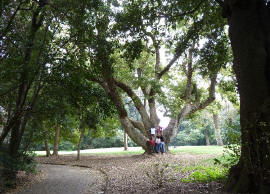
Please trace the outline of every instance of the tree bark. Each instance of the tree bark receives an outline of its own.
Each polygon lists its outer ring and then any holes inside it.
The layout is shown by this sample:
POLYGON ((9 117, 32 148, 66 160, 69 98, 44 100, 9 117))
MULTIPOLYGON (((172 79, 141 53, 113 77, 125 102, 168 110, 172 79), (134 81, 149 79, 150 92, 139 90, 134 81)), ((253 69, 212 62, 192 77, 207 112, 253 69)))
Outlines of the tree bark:
POLYGON ((29 96, 29 91, 32 84, 34 80, 29 80, 29 62, 31 61, 32 53, 34 46, 34 42, 38 31, 42 25, 44 18, 44 12, 42 12, 42 9, 45 5, 42 0, 37 9, 33 13, 31 22, 31 26, 29 34, 27 37, 27 41, 24 53, 24 57, 23 62, 21 65, 22 70, 20 74, 18 92, 17 90, 16 104, 15 109, 11 118, 7 124, 5 128, 5 134, 1 137, 0 144, 7 134, 11 131, 11 136, 9 146, 9 155, 14 158, 18 153, 22 137, 31 111, 35 103, 35 100, 39 92, 40 88, 35 90, 29 103, 27 103, 27 99, 29 96))
POLYGON ((210 144, 210 140, 209 133, 206 129, 204 133, 205 135, 206 145, 209 146, 210 144))
POLYGON ((221 137, 220 130, 218 122, 218 115, 214 113, 213 114, 213 118, 215 129, 215 135, 218 147, 219 146, 223 146, 223 142, 221 137))
MULTIPOLYGON (((147 141, 150 137, 150 133, 148 137, 143 134, 142 130, 143 129, 138 129, 133 125, 133 121, 130 121, 132 120, 128 118, 128 115, 120 95, 118 91, 117 92, 116 84, 115 80, 111 77, 107 78, 106 82, 99 82, 103 88, 104 88, 108 95, 112 100, 116 107, 120 120, 120 122, 125 131, 128 135, 135 143, 143 148, 147 153, 151 154, 150 147, 147 143, 147 141)), ((146 121, 146 124, 149 125, 148 122, 150 121, 146 121)), ((145 123, 140 123, 143 125, 145 123)), ((143 130, 146 130, 145 127, 143 130)))
POLYGON ((233 51, 234 59, 234 69, 236 73, 240 98, 240 121, 242 134, 241 139, 242 142, 240 159, 238 164, 230 169, 228 181, 226 187, 228 191, 240 193, 270 193, 270 162, 269 158, 270 154, 270 68, 270 14, 269 9, 266 5, 265 1, 261 0, 251 0, 247 1, 233 0, 226 0, 224 6, 224 16, 227 17, 229 25, 229 34, 233 51))
POLYGON ((177 119, 174 119, 172 117, 166 129, 164 129, 163 134, 165 138, 165 147, 167 153, 169 150, 169 144, 173 138, 175 138, 177 134, 178 124, 177 119))
POLYGON ((54 145, 53 154, 51 155, 58 156, 58 147, 59 141, 60 129, 61 129, 59 124, 57 122, 56 127, 55 136, 54 145))
POLYGON ((127 137, 128 139, 127 134, 124 130, 124 150, 127 151, 128 149, 128 142, 127 137))
POLYGON ((0 137, 0 147, 2 145, 9 132, 9 130, 8 130, 4 127, 0 137))
POLYGON ((21 122, 20 120, 17 120, 14 126, 11 131, 11 136, 9 146, 9 154, 10 156, 15 158, 18 152, 19 148, 19 138, 20 140, 19 134, 20 134, 19 130, 21 122))
POLYGON ((46 157, 49 157, 51 155, 49 146, 48 141, 46 138, 44 142, 46 153, 46 157))
POLYGON ((84 126, 81 130, 81 132, 79 140, 77 146, 77 160, 80 160, 81 159, 80 154, 80 148, 81 142, 83 138, 85 130, 84 126))

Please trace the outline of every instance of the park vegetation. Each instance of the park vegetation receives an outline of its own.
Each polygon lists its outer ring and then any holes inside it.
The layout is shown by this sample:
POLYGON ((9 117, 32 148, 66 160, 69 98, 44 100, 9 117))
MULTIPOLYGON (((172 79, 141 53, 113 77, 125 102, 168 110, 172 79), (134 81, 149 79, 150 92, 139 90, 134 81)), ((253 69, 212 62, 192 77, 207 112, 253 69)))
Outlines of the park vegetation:
MULTIPOLYGON (((42 149, 46 151, 46 156, 58 156, 58 150, 77 150, 77 160, 80 160, 80 149, 119 146, 141 146, 147 155, 152 153, 147 141, 150 137, 149 131, 152 126, 158 127, 162 118, 159 114, 160 110, 170 121, 164 131, 166 150, 169 151, 169 145, 227 145, 230 151, 229 169, 226 190, 236 192, 270 192, 269 174, 270 136, 269 132, 270 122, 270 42, 269 3, 264 0, 199 0, 170 0, 166 1, 154 0, 119 1, 113 0, 74 1, 70 0, 53 1, 47 0, 2 0, 0 4, 0 115, 0 176, 9 178, 0 181, 6 183, 15 178, 16 173, 22 166, 32 170, 33 159, 29 155, 30 151, 42 149)), ((215 162, 223 162, 219 158, 215 162)))

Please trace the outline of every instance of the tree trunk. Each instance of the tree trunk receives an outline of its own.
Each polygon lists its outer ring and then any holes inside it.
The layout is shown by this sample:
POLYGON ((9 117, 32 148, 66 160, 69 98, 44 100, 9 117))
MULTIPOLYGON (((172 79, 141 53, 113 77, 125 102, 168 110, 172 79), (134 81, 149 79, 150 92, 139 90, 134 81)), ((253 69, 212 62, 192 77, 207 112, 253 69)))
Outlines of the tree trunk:
POLYGON ((35 47, 34 42, 35 42, 36 34, 42 25, 45 16, 41 13, 42 9, 46 4, 45 3, 41 3, 32 16, 31 28, 30 29, 29 34, 26 38, 27 41, 24 53, 24 59, 20 67, 21 68, 19 81, 19 85, 17 93, 16 101, 16 105, 13 116, 11 120, 8 124, 5 130, 5 134, 1 138, 0 143, 3 141, 7 133, 11 130, 11 136, 9 146, 9 152, 10 156, 14 158, 18 153, 22 137, 24 133, 25 127, 29 117, 31 111, 33 107, 40 88, 34 91, 32 98, 29 104, 26 104, 30 88, 32 84, 32 80, 29 80, 29 67, 31 59, 33 48, 35 47), (38 17, 39 19, 37 23, 38 17))
POLYGON ((7 130, 4 126, 2 133, 1 131, 0 142, 0 147, 2 145, 9 132, 9 130, 7 130))
POLYGON ((60 130, 60 126, 57 122, 56 128, 55 135, 54 145, 53 154, 51 155, 58 156, 58 148, 59 140, 60 130))
MULTIPOLYGON (((120 121, 123 127, 129 136, 135 143, 143 148, 147 153, 152 154, 151 147, 149 143, 147 143, 150 138, 151 140, 151 135, 149 131, 152 126, 158 127, 160 120, 157 115, 156 111, 155 100, 155 92, 153 88, 150 88, 150 93, 143 91, 144 95, 148 95, 149 111, 150 117, 144 105, 138 95, 134 92, 130 86, 122 82, 115 80, 113 76, 109 73, 111 69, 108 69, 108 72, 103 71, 103 76, 104 80, 97 80, 98 83, 104 88, 108 95, 112 100, 115 105, 119 115, 120 121), (138 111, 141 117, 142 122, 138 121, 134 121, 128 118, 127 112, 125 109, 124 104, 118 91, 117 87, 122 89, 132 100, 134 105, 138 111)), ((185 106, 179 112, 176 118, 172 119, 169 126, 164 130, 165 142, 165 147, 168 152, 168 146, 171 140, 175 137, 177 133, 178 125, 186 116, 204 108, 210 104, 215 98, 215 89, 217 73, 216 71, 210 78, 211 83, 209 89, 209 96, 204 100, 197 99, 192 105, 188 100, 185 106)), ((163 74, 165 72, 163 71, 157 75, 163 74)), ((192 69, 190 64, 190 71, 192 69)), ((190 95, 192 93, 186 92, 190 95)), ((189 96, 187 99, 190 99, 189 96)))
POLYGON ((19 120, 17 120, 15 125, 14 126, 11 131, 11 136, 9 146, 9 155, 14 158, 15 158, 18 153, 19 148, 20 144, 20 139, 19 134, 20 136, 20 132, 19 130, 21 121, 19 120))
POLYGON ((50 154, 50 150, 47 139, 46 138, 44 142, 46 153, 46 157, 48 157, 52 154, 50 154))
POLYGON ((214 113, 213 114, 213 118, 215 129, 215 134, 218 147, 219 146, 223 146, 223 142, 221 137, 220 130, 218 123, 218 115, 214 113))
POLYGON ((84 126, 81 130, 81 132, 79 140, 77 146, 77 160, 80 160, 81 156, 80 158, 80 148, 81 142, 83 138, 85 130, 84 126))
POLYGON ((240 98, 240 120, 242 136, 241 137, 242 144, 241 151, 241 156, 238 164, 230 169, 228 180, 226 187, 228 191, 240 193, 270 193, 270 130, 270 40, 270 24, 269 7, 268 9, 264 0, 253 0, 245 1, 235 0, 225 0, 224 15, 228 18, 229 28, 229 34, 232 46, 234 58, 234 69, 236 73, 240 98))
POLYGON ((176 127, 178 127, 178 123, 176 119, 171 119, 166 129, 164 129, 163 134, 165 138, 165 149, 167 153, 169 150, 169 144, 173 138, 174 139, 176 137, 178 128, 176 127))
POLYGON ((124 130, 124 150, 127 151, 128 149, 128 145, 127 134, 124 130))
POLYGON ((151 154, 153 153, 149 150, 151 149, 149 145, 147 144, 147 140, 151 137, 146 137, 136 129, 134 127, 131 122, 130 122, 128 117, 126 116, 127 117, 120 118, 121 125, 122 125, 128 135, 135 143, 143 148, 147 153, 151 154))
POLYGON ((206 129, 204 133, 205 135, 206 145, 209 146, 210 144, 210 142, 209 133, 206 129))

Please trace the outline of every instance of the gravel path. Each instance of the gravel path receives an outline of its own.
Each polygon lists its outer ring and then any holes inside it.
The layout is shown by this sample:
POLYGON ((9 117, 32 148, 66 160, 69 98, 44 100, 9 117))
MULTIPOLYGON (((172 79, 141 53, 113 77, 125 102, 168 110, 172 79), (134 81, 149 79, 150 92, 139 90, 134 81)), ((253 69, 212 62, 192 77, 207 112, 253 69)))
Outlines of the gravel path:
POLYGON ((46 178, 40 182, 32 185, 17 194, 70 194, 91 193, 104 193, 101 191, 96 191, 94 181, 90 174, 90 170, 88 169, 76 167, 57 165, 46 165, 44 164, 40 166, 42 170, 46 174, 46 178))

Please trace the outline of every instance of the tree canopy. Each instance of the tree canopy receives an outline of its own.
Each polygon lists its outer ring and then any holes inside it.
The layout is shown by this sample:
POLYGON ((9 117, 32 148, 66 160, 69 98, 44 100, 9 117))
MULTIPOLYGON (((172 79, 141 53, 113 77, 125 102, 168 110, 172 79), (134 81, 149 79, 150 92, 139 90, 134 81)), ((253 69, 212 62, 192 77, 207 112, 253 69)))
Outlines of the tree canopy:
MULTIPOLYGON (((219 129, 217 114, 219 110, 213 103, 218 91, 221 98, 226 98, 238 108, 240 99, 240 113, 242 151, 239 163, 231 169, 228 189, 238 192, 254 192, 268 190, 269 170, 269 85, 270 69, 269 38, 270 28, 268 20, 269 16, 269 2, 264 0, 250 0, 246 1, 234 0, 181 0, 153 0, 119 1, 113 0, 75 1, 23 0, 13 1, 5 0, 0 3, 0 84, 0 124, 1 128, 0 145, 8 144, 8 155, 15 159, 24 143, 33 140, 40 141, 55 141, 55 147, 59 136, 78 143, 78 150, 85 128, 96 134, 113 134, 112 126, 120 124, 132 140, 150 154, 151 150, 147 142, 151 137, 149 129, 160 125, 159 108, 163 109, 170 120, 169 125, 163 131, 167 147, 176 136, 180 125, 185 125, 185 121, 190 118, 204 128, 205 137, 211 135, 209 117, 199 118, 200 111, 210 106, 211 117, 217 134, 219 129), (254 181, 245 177, 255 176, 254 181), (227 30, 229 24, 229 35, 227 30)), ((221 141, 221 136, 215 140, 221 141)))

